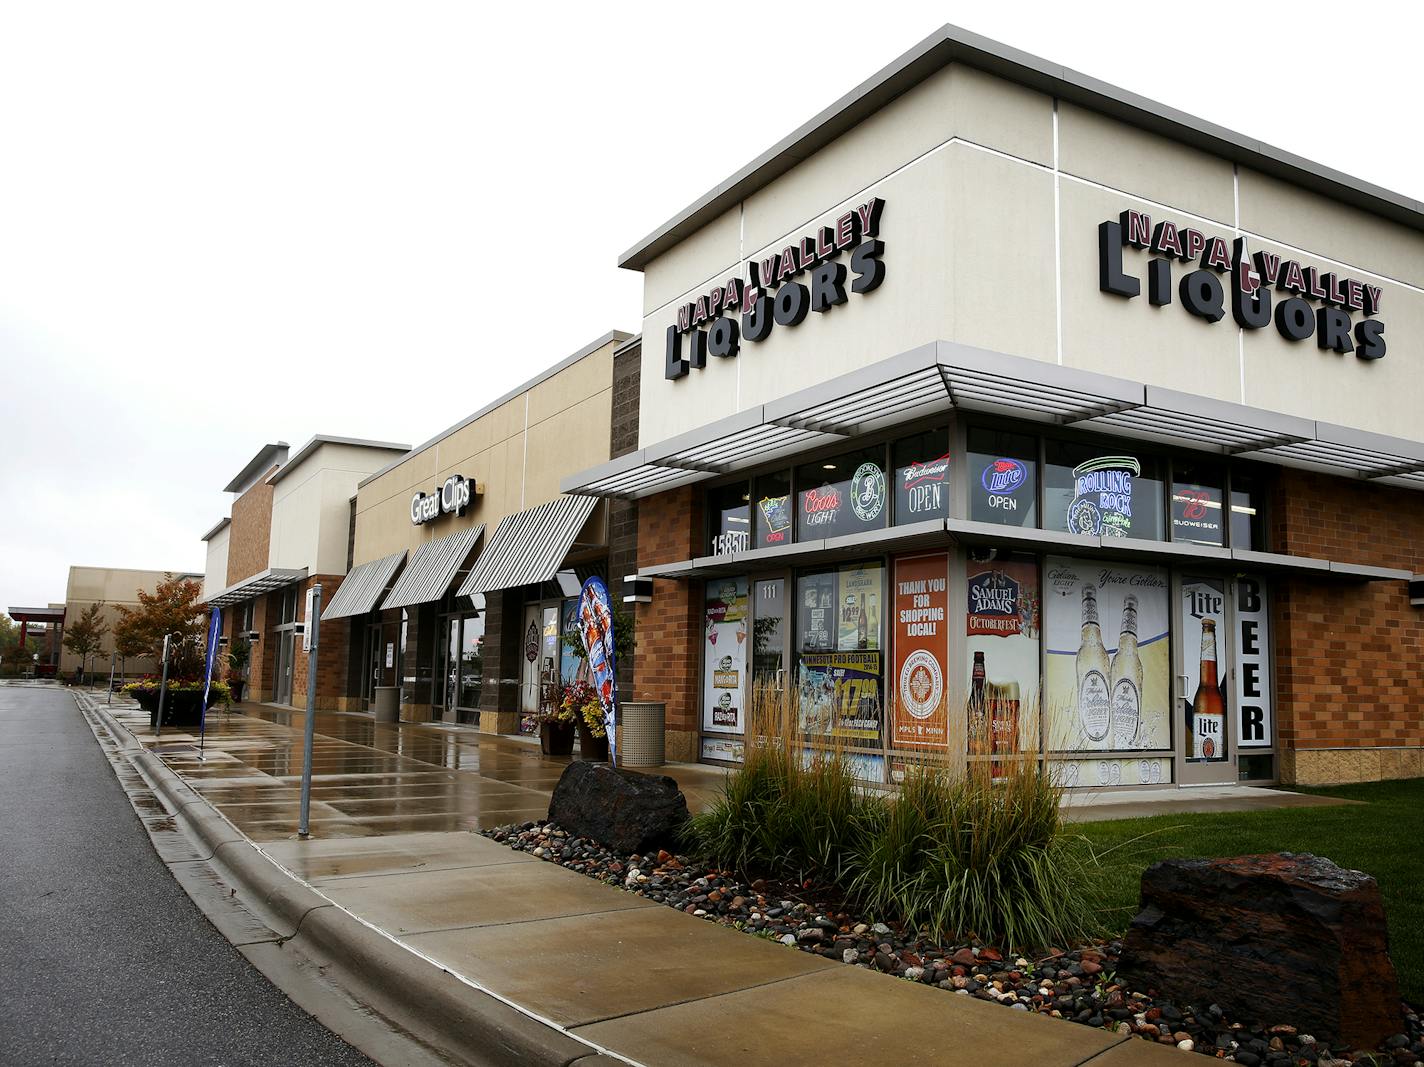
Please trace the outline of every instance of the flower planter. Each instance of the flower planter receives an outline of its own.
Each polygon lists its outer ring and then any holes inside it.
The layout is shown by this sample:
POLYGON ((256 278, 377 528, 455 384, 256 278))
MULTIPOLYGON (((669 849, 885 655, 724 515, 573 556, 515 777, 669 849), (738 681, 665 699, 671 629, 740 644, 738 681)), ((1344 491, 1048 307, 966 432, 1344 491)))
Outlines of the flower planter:
POLYGON ((600 762, 607 761, 609 753, 607 737, 595 737, 587 725, 581 719, 577 724, 578 729, 581 759, 589 761, 600 762))
MULTIPOLYGON (((202 704, 202 691, 198 689, 174 690, 170 689, 164 699, 164 712, 162 726, 197 726, 201 722, 202 704)), ((159 702, 159 685, 135 687, 128 690, 142 709, 152 715, 156 713, 159 702)), ((209 696, 208 707, 222 700, 222 694, 215 686, 209 696)))
POLYGON ((245 679, 231 679, 228 683, 231 694, 232 701, 235 703, 241 703, 246 683, 245 679))
POLYGON ((543 721, 539 727, 541 750, 544 755, 553 756, 571 756, 575 732, 574 724, 565 722, 543 721))

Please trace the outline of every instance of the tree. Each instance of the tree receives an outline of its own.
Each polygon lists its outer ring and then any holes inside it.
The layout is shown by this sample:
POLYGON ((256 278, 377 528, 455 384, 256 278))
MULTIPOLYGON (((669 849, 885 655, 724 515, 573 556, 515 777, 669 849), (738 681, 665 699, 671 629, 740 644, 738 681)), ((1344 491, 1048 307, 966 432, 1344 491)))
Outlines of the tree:
POLYGON ((7 615, 0 615, 0 668, 7 674, 19 674, 22 663, 31 659, 29 650, 22 651, 19 646, 20 627, 7 615))
POLYGON ((102 618, 103 602, 97 602, 84 609, 77 620, 65 626, 62 641, 63 647, 80 658, 81 680, 86 676, 89 657, 101 652, 104 637, 109 634, 109 626, 102 618))
POLYGON ((148 655, 161 665, 165 635, 175 635, 169 647, 169 676, 175 679, 196 679, 202 676, 204 661, 203 643, 206 635, 207 607, 201 600, 201 585, 193 580, 176 578, 169 573, 151 594, 141 589, 137 591, 138 608, 117 607, 121 617, 114 629, 116 647, 124 655, 148 655))

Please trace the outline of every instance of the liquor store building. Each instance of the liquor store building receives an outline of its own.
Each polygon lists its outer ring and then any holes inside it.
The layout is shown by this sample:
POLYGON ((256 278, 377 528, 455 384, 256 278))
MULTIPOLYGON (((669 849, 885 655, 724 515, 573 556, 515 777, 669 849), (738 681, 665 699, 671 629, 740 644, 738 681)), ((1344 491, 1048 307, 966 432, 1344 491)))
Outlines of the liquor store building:
POLYGON ((640 342, 623 331, 610 331, 417 447, 399 455, 361 480, 352 499, 351 572, 323 612, 322 623, 347 627, 346 671, 330 700, 343 711, 375 712, 380 689, 398 693, 394 711, 403 721, 466 725, 491 733, 534 732, 533 716, 555 682, 570 680, 578 666, 559 637, 569 628, 581 583, 592 573, 617 581, 636 568, 634 503, 560 493, 560 480, 591 460, 607 461, 616 446, 635 446, 640 342))
POLYGON ((644 274, 637 448, 563 480, 565 493, 637 504, 635 698, 667 701, 669 757, 737 762, 754 692, 792 693, 804 731, 849 746, 864 778, 891 783, 906 759, 928 752, 979 762, 1011 750, 1039 752, 1067 784, 1095 788, 1269 782, 1308 784, 1424 775, 1424 727, 1417 699, 1424 611, 1409 595, 1424 527, 1424 232, 1420 204, 950 26, 921 43, 624 253, 620 265, 644 274))

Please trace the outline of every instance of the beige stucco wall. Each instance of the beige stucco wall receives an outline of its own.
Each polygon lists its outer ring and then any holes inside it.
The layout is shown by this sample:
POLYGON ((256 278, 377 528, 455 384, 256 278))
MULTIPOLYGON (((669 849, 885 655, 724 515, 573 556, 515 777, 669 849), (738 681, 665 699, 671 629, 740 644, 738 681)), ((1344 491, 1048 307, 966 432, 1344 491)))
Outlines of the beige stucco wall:
POLYGON ((275 568, 307 568, 310 574, 345 574, 350 527, 350 502, 359 482, 401 454, 393 450, 324 442, 295 465, 286 469, 274 488, 269 566, 275 568))
MULTIPOLYGON (((1424 235, 1186 146, 1062 102, 1022 87, 956 64, 942 70, 646 266, 644 332, 649 348, 642 363, 640 441, 647 445, 933 340, 947 340, 1417 440, 1422 436, 1417 415, 1424 400, 1424 235), (1229 318, 1212 325, 1183 311, 1179 299, 1159 309, 1146 302, 1146 254, 1127 250, 1124 263, 1143 281, 1143 295, 1130 301, 1098 291, 1097 225, 1129 207, 1228 239, 1245 234, 1252 249, 1266 249, 1382 287, 1387 358, 1371 362, 1319 351, 1313 340, 1289 343, 1273 327, 1243 332, 1229 318), (872 196, 884 197, 885 284, 792 328, 775 327, 768 339, 671 383, 664 378, 663 338, 680 305, 732 276, 748 277, 747 261, 779 248, 872 196)), ((1173 286, 1186 271, 1174 265, 1173 286)), ((708 172, 708 185, 726 176, 708 172)))
MULTIPOLYGON (((112 627, 120 619, 119 606, 133 608, 139 604, 137 590, 152 592, 169 574, 182 575, 183 571, 168 572, 136 569, 71 566, 66 589, 66 627, 78 620, 82 613, 94 603, 103 602, 101 617, 110 629, 102 640, 102 652, 92 663, 93 669, 107 675, 110 654, 113 650, 112 627)), ((145 658, 127 660, 124 666, 128 676, 154 671, 152 659, 145 658)), ((71 674, 80 665, 78 656, 62 648, 59 670, 63 674, 71 674)))
POLYGON ((206 542, 206 560, 203 587, 203 594, 205 598, 226 587, 230 533, 230 526, 225 528, 206 542))
POLYGON ((483 522, 487 536, 507 514, 547 502, 559 495, 560 478, 609 459, 612 418, 612 355, 619 342, 612 340, 568 366, 424 448, 358 489, 354 563, 359 564, 405 549, 409 550, 462 528, 483 522), (433 493, 453 473, 475 481, 482 490, 463 516, 446 515, 416 527, 410 520, 410 505, 415 492, 433 493))

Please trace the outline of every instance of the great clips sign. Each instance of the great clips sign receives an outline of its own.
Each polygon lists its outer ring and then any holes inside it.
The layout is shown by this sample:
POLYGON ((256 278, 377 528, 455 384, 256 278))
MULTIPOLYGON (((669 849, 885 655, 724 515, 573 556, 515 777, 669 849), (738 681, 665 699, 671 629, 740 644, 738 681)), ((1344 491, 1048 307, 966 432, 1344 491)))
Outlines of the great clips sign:
POLYGON ((448 514, 463 515, 470 504, 476 485, 461 475, 452 475, 436 490, 429 494, 418 492, 412 497, 410 512, 412 524, 422 525, 448 514))
POLYGON ((824 313, 847 302, 849 293, 864 294, 877 288, 884 281, 883 242, 877 239, 884 200, 874 198, 838 217, 833 226, 823 226, 785 246, 780 252, 748 262, 748 279, 737 276, 678 308, 676 325, 667 327, 665 377, 671 380, 686 376, 690 369, 704 369, 707 357, 736 358, 742 342, 760 343, 770 336, 774 327, 793 328, 805 320, 809 312, 824 313))
POLYGON ((1125 263, 1124 248, 1148 251, 1146 275, 1149 303, 1157 307, 1173 303, 1174 293, 1188 313, 1215 324, 1229 312, 1239 326, 1250 331, 1273 326, 1287 340, 1304 341, 1314 337, 1318 348, 1371 360, 1385 356, 1384 323, 1379 319, 1381 288, 1266 251, 1248 252, 1245 238, 1228 239, 1165 220, 1154 222, 1148 214, 1127 209, 1115 220, 1099 224, 1099 290, 1127 298, 1140 296, 1141 282, 1136 265, 1125 263))

